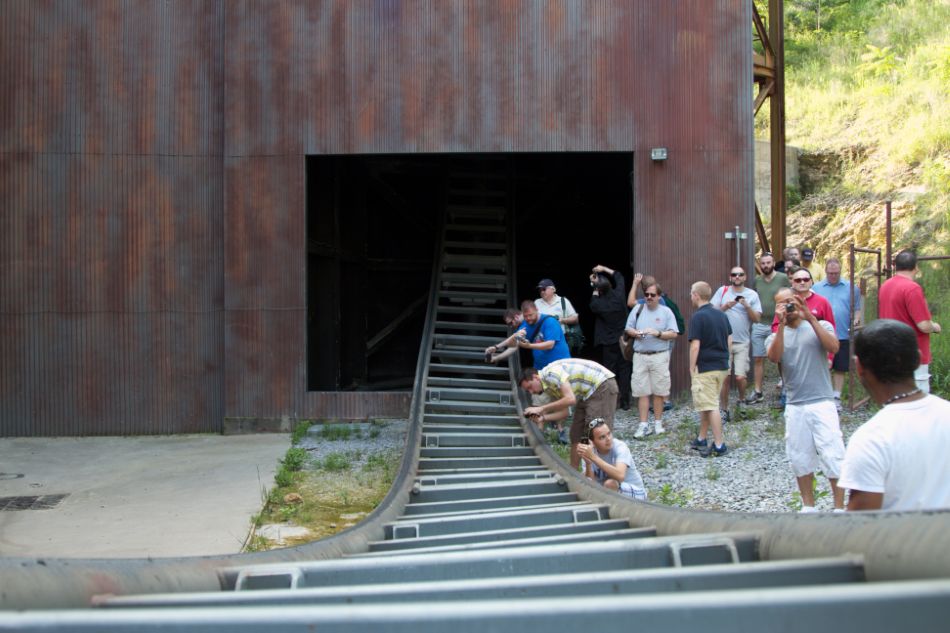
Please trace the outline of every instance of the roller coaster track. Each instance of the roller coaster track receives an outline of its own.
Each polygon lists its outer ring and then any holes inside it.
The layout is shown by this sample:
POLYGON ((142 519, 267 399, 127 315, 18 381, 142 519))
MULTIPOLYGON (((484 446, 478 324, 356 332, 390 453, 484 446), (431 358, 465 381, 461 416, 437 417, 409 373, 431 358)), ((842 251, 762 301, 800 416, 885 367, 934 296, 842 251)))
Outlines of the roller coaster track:
POLYGON ((485 364, 482 349, 503 336, 502 309, 512 303, 513 254, 501 174, 458 172, 451 178, 418 369, 406 450, 397 480, 382 505, 358 526, 329 539, 296 548, 240 556, 140 561, 3 559, 0 563, 0 605, 17 611, 0 612, 0 630, 112 631, 151 630, 231 631, 496 630, 531 631, 633 627, 666 631, 823 630, 846 631, 946 631, 950 623, 950 514, 945 512, 894 514, 779 516, 688 511, 632 501, 586 481, 555 456, 534 426, 523 422, 512 367, 485 364))

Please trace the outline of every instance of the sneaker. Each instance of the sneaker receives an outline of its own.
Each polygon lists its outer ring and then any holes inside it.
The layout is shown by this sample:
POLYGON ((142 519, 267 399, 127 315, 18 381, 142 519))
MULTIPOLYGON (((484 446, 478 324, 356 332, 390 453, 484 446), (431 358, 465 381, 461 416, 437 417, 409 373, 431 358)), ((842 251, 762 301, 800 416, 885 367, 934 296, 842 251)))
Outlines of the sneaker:
POLYGON ((567 431, 566 429, 563 429, 558 432, 558 440, 559 444, 564 445, 568 445, 570 442, 567 431))
POLYGON ((647 422, 640 422, 637 430, 633 436, 637 439, 642 439, 649 434, 649 426, 647 422))
POLYGON ((840 413, 842 410, 842 404, 840 396, 836 396, 834 399, 835 406, 837 411, 840 413))
POLYGON ((803 505, 799 512, 803 514, 818 513, 819 511, 816 507, 812 506, 807 506, 803 505))
POLYGON ((720 409, 721 418, 721 422, 723 423, 727 423, 731 421, 731 415, 729 411, 724 409, 720 409))
POLYGON ((665 433, 665 429, 663 425, 662 421, 656 421, 655 424, 654 429, 654 433, 655 435, 659 435, 665 433))
POLYGON ((774 404, 772 406, 773 409, 782 410, 786 407, 786 397, 784 391, 780 397, 778 401, 774 404))
POLYGON ((776 387, 777 390, 782 390, 784 386, 783 384, 783 380, 781 379, 780 378, 777 382, 776 387))
POLYGON ((663 410, 664 412, 669 411, 673 409, 673 405, 672 401, 668 400, 664 400, 663 410))
POLYGON ((754 404, 762 402, 764 399, 764 394, 759 391, 753 391, 745 400, 745 404, 754 404))
POLYGON ((716 456, 717 457, 725 454, 729 451, 727 446, 724 442, 721 446, 717 446, 714 444, 710 444, 704 449, 700 449, 700 455, 705 458, 712 456, 716 456))
POLYGON ((695 438, 690 444, 690 448, 693 450, 702 450, 707 448, 708 443, 706 439, 695 438))

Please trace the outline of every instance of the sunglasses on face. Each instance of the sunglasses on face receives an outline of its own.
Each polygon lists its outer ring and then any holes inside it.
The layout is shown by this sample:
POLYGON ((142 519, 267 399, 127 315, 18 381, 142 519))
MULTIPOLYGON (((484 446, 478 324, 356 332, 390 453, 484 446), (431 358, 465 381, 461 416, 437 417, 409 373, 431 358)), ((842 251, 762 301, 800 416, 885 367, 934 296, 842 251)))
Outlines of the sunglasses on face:
POLYGON ((810 282, 811 278, 806 277, 803 277, 799 278, 794 278, 791 280, 795 283, 803 283, 810 282))
POLYGON ((745 276, 745 273, 739 272, 731 272, 730 275, 730 277, 740 277, 745 276))
POLYGON ((656 297, 660 296, 656 293, 651 293, 648 292, 644 293, 644 296, 648 298, 656 297))

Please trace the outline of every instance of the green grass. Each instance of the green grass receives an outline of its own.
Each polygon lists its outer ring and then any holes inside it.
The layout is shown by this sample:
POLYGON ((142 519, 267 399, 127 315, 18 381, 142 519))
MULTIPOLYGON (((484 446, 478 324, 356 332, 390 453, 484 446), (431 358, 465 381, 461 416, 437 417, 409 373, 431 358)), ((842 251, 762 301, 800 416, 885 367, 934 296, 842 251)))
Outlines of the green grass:
MULTIPOLYGON (((917 246, 933 254, 950 252, 950 90, 950 3, 945 0, 789 0, 785 5, 787 142, 810 153, 837 156, 840 168, 816 188, 791 193, 793 198, 804 196, 802 207, 790 209, 788 218, 789 240, 817 246, 820 259, 833 253, 845 258, 849 242, 876 248, 884 245, 882 201, 897 199, 894 234, 900 247, 917 246), (809 198, 817 193, 831 196, 817 208, 809 198)), ((767 107, 756 118, 756 136, 767 139, 769 125, 767 107)), ((768 0, 755 0, 763 12, 768 0)))
POLYGON ((330 472, 337 472, 350 469, 351 464, 351 460, 346 454, 339 452, 334 452, 329 454, 328 454, 320 464, 320 469, 330 472))
POLYGON ((291 444, 294 446, 298 445, 307 434, 308 431, 313 422, 309 420, 299 420, 294 427, 291 439, 291 444))
POLYGON ((342 441, 351 439, 355 435, 359 435, 357 431, 351 426, 347 424, 326 424, 321 429, 319 435, 321 439, 328 441, 342 441))

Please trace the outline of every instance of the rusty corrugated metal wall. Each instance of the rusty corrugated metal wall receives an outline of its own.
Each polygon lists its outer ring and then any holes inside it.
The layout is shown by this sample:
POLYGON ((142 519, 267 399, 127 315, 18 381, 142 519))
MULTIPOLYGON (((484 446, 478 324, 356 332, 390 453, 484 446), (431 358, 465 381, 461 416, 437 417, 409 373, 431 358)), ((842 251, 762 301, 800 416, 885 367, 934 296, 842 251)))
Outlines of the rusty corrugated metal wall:
POLYGON ((222 99, 223 6, 222 2, 44 2, 6 0, 0 4, 0 290, 0 418, 3 435, 143 434, 210 430, 223 417, 223 238, 222 99))
POLYGON ((312 393, 305 390, 305 155, 311 154, 455 152, 618 151, 634 153, 635 265, 681 290, 700 277, 715 284, 730 267, 735 248, 720 235, 737 224, 752 234, 751 9, 747 0, 662 0, 304 1, 46 2, 7 0, 0 4, 0 198, 4 206, 0 220, 0 422, 5 435, 175 432, 219 429, 223 417, 386 415, 405 407, 405 394, 312 393), (668 147, 668 161, 650 162, 650 147, 668 147))

